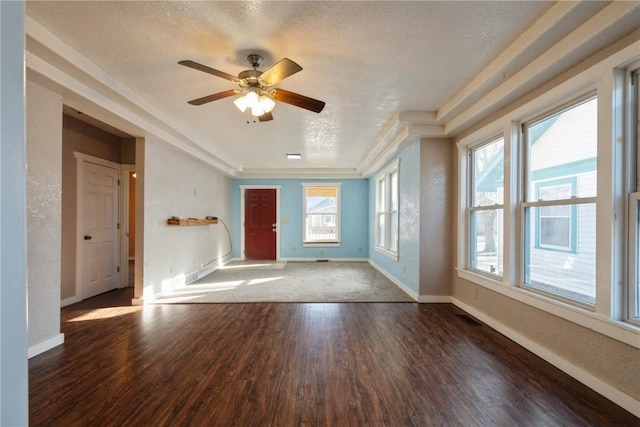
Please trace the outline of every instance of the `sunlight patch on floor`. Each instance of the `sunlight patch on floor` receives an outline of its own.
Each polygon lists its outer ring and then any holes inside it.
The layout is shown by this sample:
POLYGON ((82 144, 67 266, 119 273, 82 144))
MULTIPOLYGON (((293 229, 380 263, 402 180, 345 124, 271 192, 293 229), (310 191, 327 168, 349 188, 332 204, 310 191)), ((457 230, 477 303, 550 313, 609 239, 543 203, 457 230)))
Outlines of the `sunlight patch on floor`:
POLYGON ((282 277, 261 278, 255 279, 250 280, 247 284, 249 286, 253 285, 257 285, 275 281, 283 279, 284 277, 280 276, 282 277))
POLYGON ((68 320, 68 322, 75 322, 96 320, 107 319, 121 316, 141 311, 144 308, 141 306, 124 306, 122 307, 111 307, 95 309, 81 315, 68 320))
POLYGON ((196 284, 187 285, 185 288, 181 288, 178 292, 188 292, 184 289, 193 289, 199 292, 206 291, 218 291, 231 290, 236 288, 246 282, 243 280, 238 280, 236 281, 210 282, 203 282, 201 281, 196 284))

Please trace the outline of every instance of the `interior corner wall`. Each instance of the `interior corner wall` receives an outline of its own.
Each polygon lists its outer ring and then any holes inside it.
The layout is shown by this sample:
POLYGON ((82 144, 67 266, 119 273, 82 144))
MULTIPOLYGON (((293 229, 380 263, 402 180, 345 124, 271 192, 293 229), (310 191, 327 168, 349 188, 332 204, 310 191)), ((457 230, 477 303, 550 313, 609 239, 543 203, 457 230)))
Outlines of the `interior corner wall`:
MULTIPOLYGON (((416 299, 419 295, 420 253, 420 195, 421 189, 420 142, 416 141, 405 145, 396 157, 400 159, 399 168, 399 240, 398 247, 399 255, 397 261, 390 258, 375 249, 376 240, 375 235, 375 188, 376 184, 375 179, 379 171, 376 172, 369 177, 369 253, 370 261, 377 267, 383 270, 397 282, 403 285, 416 299)), ((396 158, 394 158, 379 170, 382 170, 396 158)))
MULTIPOLYGON (((157 139, 146 138, 144 150, 144 193, 144 224, 143 299, 147 302, 184 284, 187 276, 192 273, 201 273, 231 257, 229 236, 223 222, 213 225, 189 226, 168 225, 167 220, 173 216, 203 218, 207 216, 215 216, 225 223, 229 230, 233 230, 232 205, 232 179, 211 166, 184 153, 157 139), (200 265, 212 263, 203 269, 200 265)), ((136 249, 139 239, 136 233, 136 249)), ((140 255, 136 250, 136 258, 140 255)))
POLYGON ((76 118, 65 114, 62 118, 62 211, 61 282, 61 300, 65 300, 75 298, 80 294, 76 288, 76 235, 77 213, 77 160, 73 152, 78 152, 117 163, 121 162, 121 139, 76 118))
POLYGON ((30 357, 61 343, 60 324, 61 235, 61 214, 62 210, 61 195, 62 181, 61 177, 62 131, 62 96, 30 81, 26 82, 27 183, 27 252, 28 284, 28 341, 30 357))
POLYGON ((454 145, 452 139, 422 139, 420 145, 420 259, 419 263, 420 277, 420 285, 419 292, 421 299, 427 301, 431 298, 442 296, 451 296, 451 274, 453 266, 452 255, 453 239, 451 235, 453 204, 453 163, 454 145))

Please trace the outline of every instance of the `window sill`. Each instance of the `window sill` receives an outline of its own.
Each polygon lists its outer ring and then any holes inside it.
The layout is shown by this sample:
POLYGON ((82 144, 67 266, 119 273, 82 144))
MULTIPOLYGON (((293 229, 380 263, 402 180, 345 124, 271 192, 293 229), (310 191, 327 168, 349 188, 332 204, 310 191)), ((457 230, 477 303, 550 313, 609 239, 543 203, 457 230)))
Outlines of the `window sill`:
POLYGON ((303 242, 302 245, 304 247, 339 247, 341 246, 341 242, 303 242))
POLYGON ((640 350, 640 328, 630 323, 607 318, 585 309, 511 285, 505 285, 500 281, 466 270, 457 269, 458 277, 484 287, 488 289, 543 311, 622 342, 640 350))
POLYGON ((391 259, 395 261, 398 261, 398 254, 397 252, 393 252, 377 246, 376 245, 375 250, 378 252, 391 259))

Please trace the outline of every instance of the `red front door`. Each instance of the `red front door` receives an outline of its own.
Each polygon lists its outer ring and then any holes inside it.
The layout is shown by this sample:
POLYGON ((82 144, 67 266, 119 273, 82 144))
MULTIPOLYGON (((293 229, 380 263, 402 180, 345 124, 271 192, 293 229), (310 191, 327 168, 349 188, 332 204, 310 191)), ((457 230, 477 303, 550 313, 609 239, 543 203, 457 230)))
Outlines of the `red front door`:
POLYGON ((276 189, 245 189, 245 216, 244 220, 245 228, 245 259, 276 260, 276 189))

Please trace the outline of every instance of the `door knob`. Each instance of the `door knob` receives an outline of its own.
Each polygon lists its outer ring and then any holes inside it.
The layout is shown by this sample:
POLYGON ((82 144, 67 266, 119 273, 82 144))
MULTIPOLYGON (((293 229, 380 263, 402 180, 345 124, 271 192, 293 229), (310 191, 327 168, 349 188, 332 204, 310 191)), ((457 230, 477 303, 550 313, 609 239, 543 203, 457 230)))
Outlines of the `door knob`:
POLYGON ((85 235, 84 238, 84 240, 91 240, 92 238, 93 237, 89 235, 85 235))

